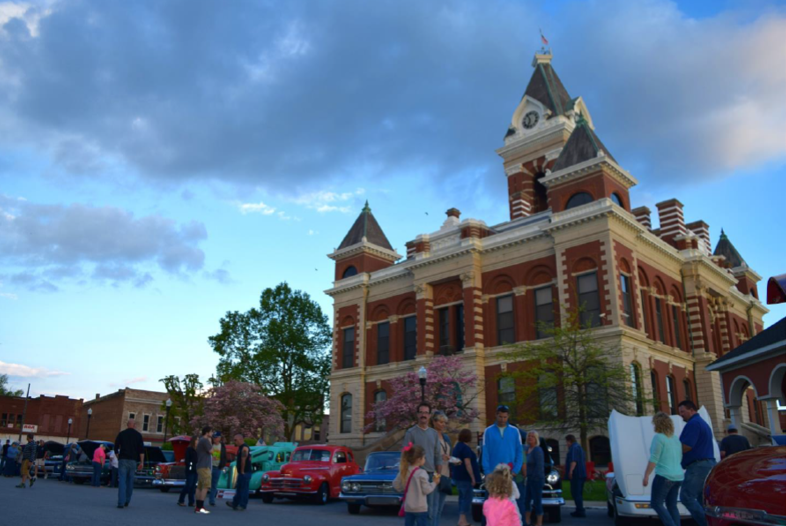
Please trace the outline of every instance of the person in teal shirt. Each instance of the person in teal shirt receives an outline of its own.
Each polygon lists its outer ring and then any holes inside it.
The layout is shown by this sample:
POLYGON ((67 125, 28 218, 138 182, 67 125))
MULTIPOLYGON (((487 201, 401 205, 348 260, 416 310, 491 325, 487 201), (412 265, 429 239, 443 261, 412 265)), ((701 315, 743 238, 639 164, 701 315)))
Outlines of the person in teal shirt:
POLYGON ((653 416, 652 422, 656 433, 651 444, 650 457, 643 479, 643 486, 647 487, 651 473, 655 470, 651 493, 651 506, 656 512, 665 526, 680 526, 680 516, 677 504, 677 499, 684 475, 681 465, 682 457, 682 446, 680 440, 674 435, 674 424, 667 413, 659 412, 653 416))

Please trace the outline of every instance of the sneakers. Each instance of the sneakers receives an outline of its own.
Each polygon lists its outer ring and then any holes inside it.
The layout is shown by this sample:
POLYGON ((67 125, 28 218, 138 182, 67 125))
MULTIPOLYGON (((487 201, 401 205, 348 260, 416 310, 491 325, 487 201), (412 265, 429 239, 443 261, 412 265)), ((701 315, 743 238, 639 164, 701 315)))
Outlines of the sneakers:
POLYGON ((26 485, 23 483, 20 484, 15 486, 17 488, 26 488, 26 485))
POLYGON ((30 484, 31 489, 33 485, 37 479, 34 476, 32 479, 31 477, 30 484))
POLYGON ((195 513, 200 514, 210 514, 211 512, 204 508, 200 508, 195 510, 195 513))
POLYGON ((117 507, 119 509, 124 509, 124 506, 122 504, 118 504, 117 507))

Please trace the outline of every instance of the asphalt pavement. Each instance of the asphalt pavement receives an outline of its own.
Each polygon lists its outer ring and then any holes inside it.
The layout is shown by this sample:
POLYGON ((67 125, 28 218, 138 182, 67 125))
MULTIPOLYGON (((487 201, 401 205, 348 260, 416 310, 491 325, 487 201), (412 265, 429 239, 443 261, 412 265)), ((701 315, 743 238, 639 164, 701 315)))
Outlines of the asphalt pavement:
MULTIPOLYGON (((0 477, 0 526, 18 525, 32 522, 46 526, 94 526, 108 524, 115 526, 172 526, 186 521, 190 524, 201 522, 212 525, 258 526, 262 524, 294 526, 373 525, 403 525, 403 519, 398 517, 395 510, 363 509, 359 515, 349 515, 345 504, 339 501, 332 501, 325 506, 297 501, 277 500, 272 504, 265 504, 259 499, 252 498, 246 511, 234 511, 219 500, 216 507, 209 507, 211 515, 194 515, 193 509, 176 506, 178 492, 163 493, 153 489, 135 489, 129 508, 117 509, 117 490, 39 479, 33 488, 18 489, 14 487, 21 479, 0 477)), ((612 526, 604 508, 590 508, 586 519, 574 519, 568 515, 574 508, 567 504, 563 509, 563 526, 612 526)), ((457 501, 452 498, 446 504, 441 526, 454 526, 458 519, 457 501)))

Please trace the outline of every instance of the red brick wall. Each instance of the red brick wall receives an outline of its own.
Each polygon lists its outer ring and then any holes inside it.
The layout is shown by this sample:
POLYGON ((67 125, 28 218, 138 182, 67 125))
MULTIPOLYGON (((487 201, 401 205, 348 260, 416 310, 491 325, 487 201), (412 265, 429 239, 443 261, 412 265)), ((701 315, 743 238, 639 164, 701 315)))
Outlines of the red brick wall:
MULTIPOLYGON (((53 436, 66 438, 68 434, 68 419, 72 417, 71 437, 76 439, 79 435, 80 425, 80 412, 82 405, 82 400, 59 395, 54 397, 42 396, 28 400, 24 423, 38 426, 37 434, 43 436, 53 436)), ((24 413, 25 397, 16 397, 0 396, 0 412, 9 415, 14 415, 14 425, 10 428, 6 426, 2 428, 2 433, 15 434, 20 433, 20 427, 16 425, 16 416, 24 413)))
POLYGON ((628 190, 623 186, 600 170, 571 182, 550 188, 548 192, 548 199, 549 205, 554 213, 564 211, 568 200, 575 194, 579 192, 587 192, 596 200, 610 196, 614 192, 618 193, 623 204, 623 208, 630 212, 630 202, 628 190))
POLYGON ((372 272, 386 268, 392 265, 391 261, 376 257, 370 254, 363 253, 349 258, 337 261, 335 269, 335 280, 340 280, 348 267, 353 266, 357 269, 358 273, 368 272, 372 272))

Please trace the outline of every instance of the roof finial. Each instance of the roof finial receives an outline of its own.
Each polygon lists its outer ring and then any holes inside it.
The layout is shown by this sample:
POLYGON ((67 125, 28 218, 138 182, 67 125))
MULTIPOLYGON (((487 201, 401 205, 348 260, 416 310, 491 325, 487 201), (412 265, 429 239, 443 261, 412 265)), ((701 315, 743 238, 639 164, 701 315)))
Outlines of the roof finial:
POLYGON ((366 213, 370 213, 371 211, 370 207, 369 206, 368 199, 367 201, 366 199, 364 209, 363 207, 362 212, 366 213))
POLYGON ((723 227, 721 230, 721 234, 720 239, 728 239, 726 235, 725 234, 723 227))

